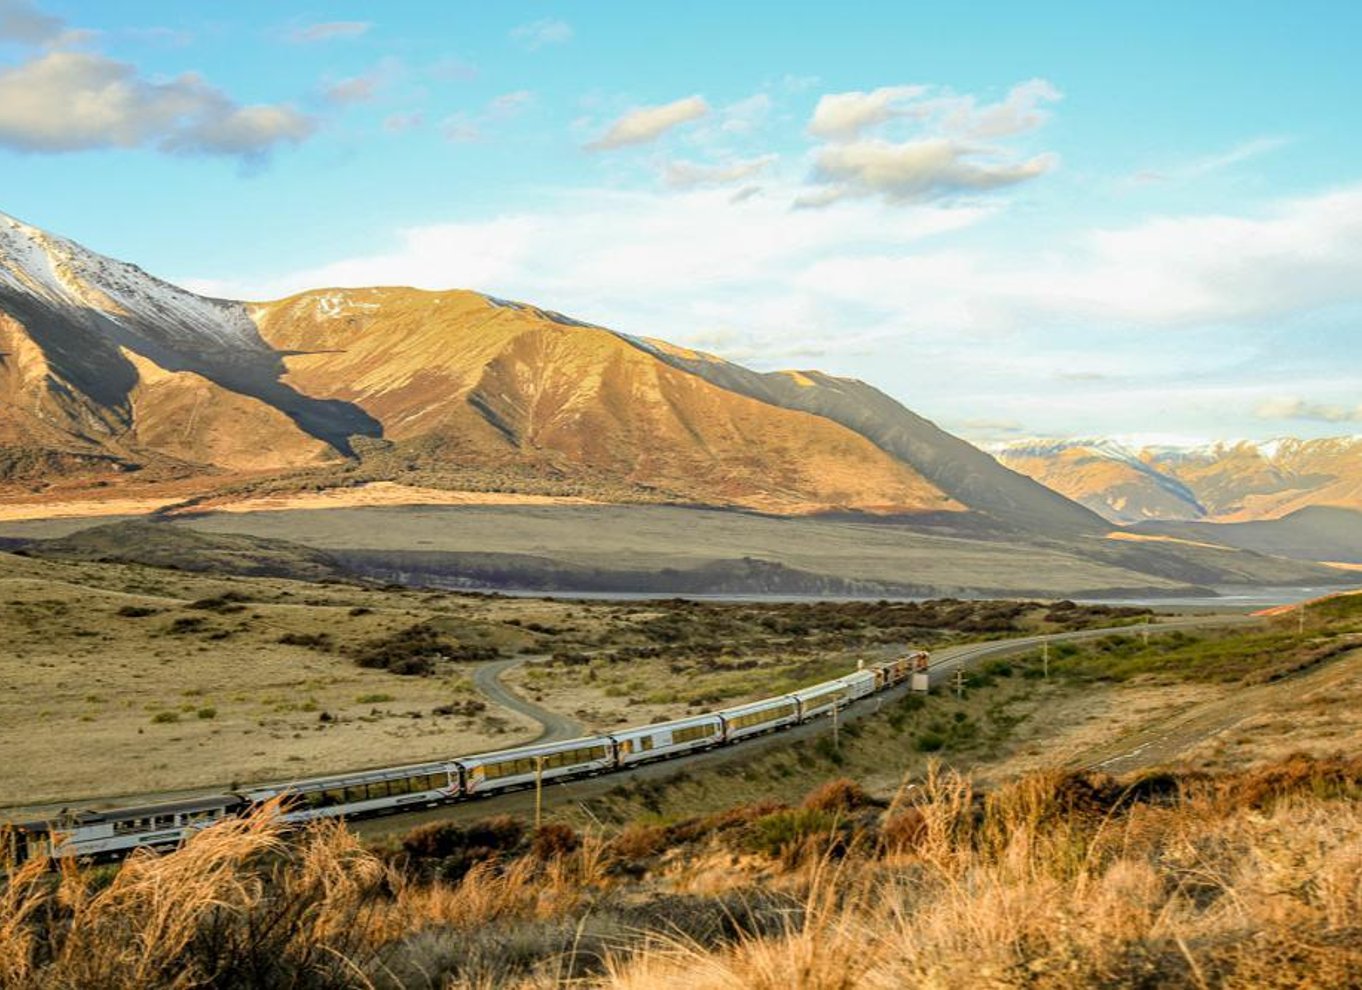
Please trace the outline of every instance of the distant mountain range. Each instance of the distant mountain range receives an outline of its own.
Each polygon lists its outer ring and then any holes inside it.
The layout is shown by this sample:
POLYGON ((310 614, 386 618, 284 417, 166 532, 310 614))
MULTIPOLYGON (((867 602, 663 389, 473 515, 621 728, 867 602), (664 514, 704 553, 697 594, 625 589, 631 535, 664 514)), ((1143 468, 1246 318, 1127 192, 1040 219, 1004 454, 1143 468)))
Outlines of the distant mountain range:
POLYGON ((467 291, 427 292, 404 288, 327 289, 262 304, 204 298, 0 213, 0 485, 27 489, 61 479, 119 489, 135 478, 201 480, 204 488, 305 472, 312 483, 398 479, 449 487, 560 491, 615 501, 654 501, 744 508, 783 514, 850 512, 1048 534, 1100 533, 1106 526, 1100 516, 1005 467, 864 383, 811 372, 760 373, 658 341, 634 338, 538 308, 467 291))
POLYGON ((1038 481, 1118 524, 1134 524, 1153 520, 1240 523, 1279 519, 1313 506, 1362 511, 1362 435, 1309 440, 1283 438, 1267 442, 1232 441, 1196 446, 1127 446, 1109 438, 1037 439, 1014 441, 993 451, 999 462, 1038 481))

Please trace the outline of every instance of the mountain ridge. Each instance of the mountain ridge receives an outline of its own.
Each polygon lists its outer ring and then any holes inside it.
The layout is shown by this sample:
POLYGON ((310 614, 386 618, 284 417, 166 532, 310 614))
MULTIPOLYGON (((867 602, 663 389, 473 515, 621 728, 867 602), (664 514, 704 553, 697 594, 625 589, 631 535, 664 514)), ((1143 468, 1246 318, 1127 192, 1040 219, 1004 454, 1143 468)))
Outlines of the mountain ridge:
POLYGON ((1284 518, 1304 508, 1319 506, 1362 510, 1362 435, 1311 438, 1281 437, 1259 442, 1240 439, 1190 445, 1158 444, 1132 446, 1104 437, 1018 439, 992 448, 999 461, 1100 513, 1112 523, 1127 525, 1153 521, 1200 521, 1210 523, 1243 523, 1284 518))

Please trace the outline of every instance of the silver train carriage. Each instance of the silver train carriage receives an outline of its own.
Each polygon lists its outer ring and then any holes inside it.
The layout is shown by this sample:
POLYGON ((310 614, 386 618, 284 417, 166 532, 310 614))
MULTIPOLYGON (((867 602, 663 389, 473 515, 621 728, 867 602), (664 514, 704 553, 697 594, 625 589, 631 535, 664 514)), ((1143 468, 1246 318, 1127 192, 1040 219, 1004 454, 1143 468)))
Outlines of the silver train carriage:
POLYGON ((540 744, 434 762, 302 780, 176 802, 124 809, 63 813, 50 821, 0 825, 0 857, 16 863, 36 856, 107 858, 122 857, 136 848, 172 846, 216 822, 277 799, 283 821, 297 823, 322 818, 379 814, 501 792, 543 781, 602 773, 740 740, 827 715, 873 693, 891 688, 928 669, 930 655, 918 650, 797 691, 700 715, 556 743, 540 744))

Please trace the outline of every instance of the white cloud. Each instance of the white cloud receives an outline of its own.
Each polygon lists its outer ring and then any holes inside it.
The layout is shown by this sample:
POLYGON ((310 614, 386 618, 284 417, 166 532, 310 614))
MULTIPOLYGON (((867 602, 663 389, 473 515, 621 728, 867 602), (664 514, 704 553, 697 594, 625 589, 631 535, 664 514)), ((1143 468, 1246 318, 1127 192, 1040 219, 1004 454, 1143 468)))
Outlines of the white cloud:
POLYGON ((0 41, 9 41, 24 45, 36 46, 53 42, 61 38, 65 30, 65 23, 61 18, 45 14, 28 0, 0 0, 0 41))
POLYGON ((944 131, 972 139, 993 139, 1021 134, 1042 126, 1051 116, 1041 105, 1060 100, 1063 96, 1054 85, 1043 79, 1032 79, 1014 86, 1002 101, 981 106, 974 96, 943 96, 926 104, 929 113, 939 117, 944 131))
POLYGON ((720 131, 727 135, 740 136, 748 135, 759 128, 769 116, 773 108, 773 102, 767 94, 763 93, 756 94, 723 107, 718 114, 720 131))
POLYGON ((1055 168, 1057 157, 1047 153, 1016 162, 1003 158, 990 149, 968 145, 947 139, 923 139, 894 144, 883 140, 866 140, 825 146, 816 153, 813 179, 824 187, 796 201, 801 206, 823 206, 845 197, 880 195, 892 202, 920 201, 948 194, 995 189, 1033 179, 1055 168))
POLYGON ((848 140, 856 137, 866 129, 899 116, 915 115, 922 112, 911 107, 910 102, 928 93, 928 87, 919 85, 906 85, 880 88, 869 92, 856 91, 825 95, 820 98, 808 128, 809 132, 816 137, 837 140, 848 140))
POLYGON ((355 21, 334 21, 295 26, 286 32, 286 39, 295 43, 305 44, 322 42, 339 39, 355 38, 366 34, 372 27, 371 22, 355 21))
POLYGON ((695 95, 661 105, 640 107, 628 112, 613 122, 602 136, 588 144, 587 148, 593 150, 604 150, 653 141, 672 128, 705 116, 711 110, 703 97, 695 95))
POLYGON ((1362 403, 1351 406, 1340 404, 1309 401, 1298 397, 1282 397, 1263 401, 1254 410, 1256 416, 1261 419, 1280 420, 1299 420, 1329 423, 1341 423, 1362 422, 1362 403))
POLYGON ((448 141, 459 143, 469 143, 481 141, 486 133, 487 125, 516 117, 534 104, 534 94, 527 90, 518 90, 499 95, 488 102, 481 110, 476 112, 460 111, 446 118, 441 125, 442 133, 448 141))
POLYGON ((547 46, 566 43, 573 38, 574 32, 570 25, 559 19, 547 18, 519 26, 511 30, 510 35, 513 41, 530 51, 534 51, 547 46))
POLYGON ((372 101, 375 96, 381 80, 377 74, 367 74, 336 81, 323 87, 323 96, 329 102, 341 106, 372 101))
POLYGON ((742 182, 759 174, 776 160, 776 155, 766 155, 754 159, 740 160, 714 165, 707 165, 685 160, 675 160, 666 163, 663 168, 663 178, 666 184, 672 188, 685 189, 700 187, 729 185, 742 182))
POLYGON ((1123 228, 1092 231, 1040 251, 992 254, 974 251, 825 258, 807 274, 843 298, 872 294, 907 313, 930 312, 933 323, 969 329, 999 329, 1047 325, 1088 326, 1110 331, 1261 321, 1342 303, 1362 303, 1362 189, 1362 185, 1311 197, 1280 202, 1254 216, 1189 215, 1154 219, 1123 228))
POLYGON ((1166 168, 1140 170, 1130 177, 1131 182, 1140 185, 1172 181, 1185 181, 1199 178, 1230 168, 1280 149, 1291 142, 1288 138, 1268 136, 1242 142, 1225 151, 1199 158, 1166 168))
POLYGON ((95 54, 54 51, 0 71, 0 145, 28 152, 64 152, 100 148, 152 147, 165 152, 212 154, 257 158, 283 142, 296 143, 310 136, 315 126, 312 120, 288 105, 242 106, 192 72, 164 81, 144 78, 133 65, 95 54))
POLYGON ((1018 184, 1052 171, 1059 159, 1050 153, 1022 156, 999 142, 1040 127, 1050 116, 1044 105, 1059 99, 1060 93, 1049 81, 1035 79, 1017 84, 998 102, 982 105, 974 95, 959 95, 926 85, 906 85, 825 95, 820 99, 808 127, 809 133, 827 142, 813 151, 812 187, 796 198, 796 207, 823 207, 849 197, 879 196, 896 203, 915 202, 960 193, 979 192, 1018 184), (909 136, 899 141, 868 133, 879 130, 905 133, 909 136))

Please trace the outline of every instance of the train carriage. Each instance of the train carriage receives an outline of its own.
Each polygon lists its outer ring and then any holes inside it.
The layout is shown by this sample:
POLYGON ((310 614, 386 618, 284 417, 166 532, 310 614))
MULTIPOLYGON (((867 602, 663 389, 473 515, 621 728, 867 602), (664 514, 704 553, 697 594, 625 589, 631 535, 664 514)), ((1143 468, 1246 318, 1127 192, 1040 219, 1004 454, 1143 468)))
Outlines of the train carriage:
POLYGON ((713 746, 723 741, 723 721, 716 715, 697 716, 609 733, 616 743, 618 764, 624 766, 680 754, 689 751, 713 746))
POLYGON ((456 798, 460 793, 460 782, 457 767, 449 763, 430 763, 351 774, 297 781, 282 785, 249 790, 244 795, 251 804, 258 805, 275 798, 281 799, 282 821, 299 822, 322 818, 379 813, 415 806, 429 806, 456 798))
POLYGON ((831 712, 834 707, 843 709, 850 699, 850 691, 847 685, 838 680, 822 683, 794 692, 793 696, 799 705, 800 720, 805 721, 831 712))
POLYGON ((15 827, 12 847, 21 846, 24 858, 42 855, 61 857, 120 858, 138 848, 175 846, 198 830, 237 813, 244 803, 236 795, 214 795, 206 797, 132 808, 103 811, 85 811, 57 816, 51 822, 29 822, 15 827))
POLYGON ((725 727, 724 739, 729 742, 777 729, 800 721, 798 701, 791 694, 722 710, 717 713, 725 727))
POLYGON ((874 693, 877 689, 877 680, 872 670, 862 669, 840 679, 848 686, 850 700, 854 701, 874 693))
POLYGON ((601 772, 615 767, 615 742, 608 736, 581 738, 560 743, 539 745, 458 758, 456 762, 462 769, 464 792, 470 795, 491 793, 533 783, 539 775, 544 780, 601 772))
POLYGON ((65 812, 52 822, 0 823, 0 862, 18 863, 37 856, 115 858, 142 847, 163 848, 176 845, 199 829, 278 798, 283 821, 298 822, 327 817, 361 817, 498 792, 532 784, 538 778, 549 780, 606 772, 650 759, 665 759, 721 743, 735 742, 822 715, 861 698, 920 677, 925 691, 930 659, 926 652, 916 651, 796 692, 701 715, 552 744, 534 745, 438 762, 303 780, 252 789, 242 794, 215 795, 191 800, 106 811, 65 812))

